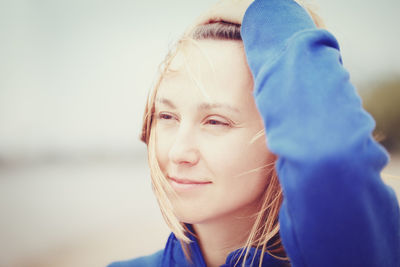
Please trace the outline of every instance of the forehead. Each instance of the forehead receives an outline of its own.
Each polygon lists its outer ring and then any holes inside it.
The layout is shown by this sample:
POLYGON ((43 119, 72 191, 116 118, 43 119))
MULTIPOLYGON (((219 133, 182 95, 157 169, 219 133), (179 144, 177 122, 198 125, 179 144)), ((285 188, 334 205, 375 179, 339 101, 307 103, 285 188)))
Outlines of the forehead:
POLYGON ((166 95, 186 93, 194 94, 200 97, 224 98, 229 97, 239 98, 251 91, 253 84, 251 74, 247 64, 242 42, 238 41, 204 40, 184 43, 179 49, 176 55, 172 60, 170 65, 164 76, 157 95, 166 95))

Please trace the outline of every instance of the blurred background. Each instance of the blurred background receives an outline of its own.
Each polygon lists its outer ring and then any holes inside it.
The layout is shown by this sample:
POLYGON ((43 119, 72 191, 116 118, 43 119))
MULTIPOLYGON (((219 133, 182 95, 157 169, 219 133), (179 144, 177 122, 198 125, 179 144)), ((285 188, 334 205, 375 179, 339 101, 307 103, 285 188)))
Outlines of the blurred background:
MULTIPOLYGON (((162 219, 151 190, 145 147, 138 139, 146 95, 154 80, 157 67, 173 42, 193 19, 215 1, 208 0, 196 1, 69 0, 0 0, 0 267, 73 266, 104 266, 112 261, 130 258, 150 253, 163 247, 169 232, 162 219)), ((396 0, 370 1, 352 0, 340 1, 318 0, 316 4, 329 29, 339 40, 345 65, 367 108, 377 120, 376 135, 391 153, 392 161, 384 171, 387 175, 386 182, 392 185, 399 195, 400 187, 400 172, 400 47, 399 17, 400 2, 396 0)))

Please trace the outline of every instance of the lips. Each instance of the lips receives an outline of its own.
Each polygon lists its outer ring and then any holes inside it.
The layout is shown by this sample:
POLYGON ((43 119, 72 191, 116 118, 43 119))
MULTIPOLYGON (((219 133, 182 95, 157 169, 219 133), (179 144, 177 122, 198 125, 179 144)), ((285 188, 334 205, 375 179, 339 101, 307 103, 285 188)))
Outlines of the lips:
POLYGON ((180 178, 179 178, 168 176, 169 179, 179 184, 187 184, 198 185, 209 184, 212 182, 208 181, 194 179, 180 178))

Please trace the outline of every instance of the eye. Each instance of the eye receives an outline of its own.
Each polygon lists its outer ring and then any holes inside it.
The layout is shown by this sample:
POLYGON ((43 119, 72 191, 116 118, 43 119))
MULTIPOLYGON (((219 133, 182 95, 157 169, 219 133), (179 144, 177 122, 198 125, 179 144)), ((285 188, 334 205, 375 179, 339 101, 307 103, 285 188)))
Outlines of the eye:
POLYGON ((206 124, 214 126, 225 126, 229 127, 231 125, 230 123, 225 121, 221 119, 210 118, 205 121, 205 125, 206 124))
POLYGON ((157 118, 158 120, 167 121, 172 121, 177 119, 177 117, 172 114, 161 112, 159 114, 158 112, 157 118))
POLYGON ((172 115, 166 114, 161 113, 161 114, 158 115, 158 118, 161 119, 168 120, 173 119, 172 115))

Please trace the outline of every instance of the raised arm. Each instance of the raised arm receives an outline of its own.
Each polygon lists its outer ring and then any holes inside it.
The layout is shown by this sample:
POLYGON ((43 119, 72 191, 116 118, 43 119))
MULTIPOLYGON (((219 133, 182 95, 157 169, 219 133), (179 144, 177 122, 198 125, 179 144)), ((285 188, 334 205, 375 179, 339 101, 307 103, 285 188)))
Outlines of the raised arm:
POLYGON ((400 266, 400 228, 399 207, 393 190, 384 184, 379 174, 389 159, 385 150, 373 140, 371 133, 374 127, 374 120, 362 109, 361 102, 349 80, 348 72, 343 68, 337 40, 328 32, 317 28, 305 10, 292 0, 256 0, 246 11, 242 25, 242 36, 249 65, 255 80, 254 93, 257 105, 265 124, 269 149, 279 157, 276 166, 284 195, 284 200, 280 213, 281 238, 293 266, 325 266, 400 266))

